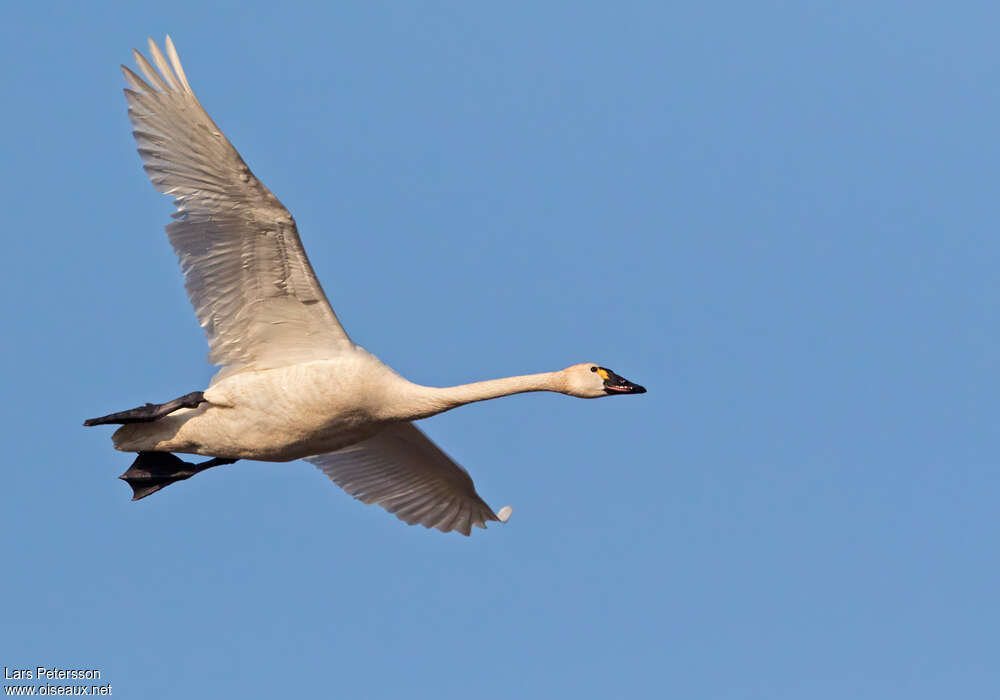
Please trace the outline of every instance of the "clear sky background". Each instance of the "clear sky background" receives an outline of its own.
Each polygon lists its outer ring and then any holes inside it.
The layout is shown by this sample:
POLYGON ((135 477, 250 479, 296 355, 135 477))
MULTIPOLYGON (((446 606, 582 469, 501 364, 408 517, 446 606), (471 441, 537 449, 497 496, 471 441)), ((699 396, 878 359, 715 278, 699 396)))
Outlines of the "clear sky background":
POLYGON ((1000 692, 1000 479, 998 149, 1000 70, 996 3, 861 2, 599 3, 365 2, 6 3, 0 13, 3 236, 3 361, 0 665, 98 667, 118 697, 751 698, 996 698, 1000 692), (647 395, 585 402, 556 395, 525 395, 464 408, 423 423, 425 430, 470 471, 487 502, 516 509, 510 523, 466 538, 405 526, 382 510, 354 502, 308 463, 247 463, 216 469, 134 504, 119 476, 132 459, 111 449, 109 428, 81 428, 82 419, 202 389, 213 372, 164 230, 172 206, 146 180, 130 134, 118 65, 163 33, 172 34, 198 96, 256 173, 292 211, 319 277, 351 337, 415 382, 443 385, 596 361, 649 388, 647 395))

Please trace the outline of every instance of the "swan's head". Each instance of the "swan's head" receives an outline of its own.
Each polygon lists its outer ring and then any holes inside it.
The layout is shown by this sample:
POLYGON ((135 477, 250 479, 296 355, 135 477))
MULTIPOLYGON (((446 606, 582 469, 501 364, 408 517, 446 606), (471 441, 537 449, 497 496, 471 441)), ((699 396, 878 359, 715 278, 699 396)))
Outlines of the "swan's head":
POLYGON ((612 395, 645 393, 646 389, 625 379, 608 369, 593 363, 583 363, 569 367, 562 371, 566 384, 566 394, 582 398, 596 398, 612 395))

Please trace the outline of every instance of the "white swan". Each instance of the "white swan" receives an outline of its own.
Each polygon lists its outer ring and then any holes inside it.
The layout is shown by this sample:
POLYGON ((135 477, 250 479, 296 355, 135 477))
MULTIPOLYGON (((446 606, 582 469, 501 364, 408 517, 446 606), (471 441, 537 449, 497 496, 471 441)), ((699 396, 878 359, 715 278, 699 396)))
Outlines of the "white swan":
POLYGON ((246 458, 279 462, 305 458, 353 496, 366 503, 377 503, 407 523, 468 534, 472 525, 483 527, 488 520, 507 521, 509 506, 496 513, 477 495, 471 477, 410 422, 473 402, 524 392, 552 391, 583 398, 642 392, 646 390, 593 363, 578 364, 559 371, 505 378, 446 388, 425 387, 407 381, 351 340, 340 325, 308 261, 291 214, 254 175, 195 98, 169 35, 165 43, 167 59, 151 38, 148 43, 155 69, 137 50, 134 55, 145 81, 123 65, 129 114, 145 169, 158 191, 172 196, 177 210, 166 231, 181 263, 187 292, 210 345, 209 361, 223 366, 204 392, 194 392, 163 404, 152 404, 86 421, 84 425, 123 424, 113 435, 115 449, 140 453, 123 478, 134 488, 134 501, 207 468, 246 458), (173 452, 211 456, 199 465, 182 462, 173 452))

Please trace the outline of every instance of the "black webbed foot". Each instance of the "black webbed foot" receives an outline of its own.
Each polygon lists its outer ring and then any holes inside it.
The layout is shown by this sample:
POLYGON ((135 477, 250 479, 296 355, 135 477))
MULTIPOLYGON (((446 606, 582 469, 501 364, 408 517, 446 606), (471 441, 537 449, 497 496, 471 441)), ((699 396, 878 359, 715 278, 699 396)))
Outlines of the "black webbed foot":
POLYGON ((212 467, 231 464, 238 460, 227 458, 213 458, 198 464, 183 461, 171 453, 163 452, 139 452, 136 459, 126 472, 119 477, 128 483, 133 490, 133 501, 139 500, 177 481, 185 480, 198 473, 212 467))
POLYGON ((140 422, 151 422, 181 408, 194 408, 204 402, 204 392, 192 392, 173 400, 162 404, 147 403, 143 406, 125 411, 118 412, 95 418, 85 420, 83 426, 92 426, 106 424, 124 424, 140 422))

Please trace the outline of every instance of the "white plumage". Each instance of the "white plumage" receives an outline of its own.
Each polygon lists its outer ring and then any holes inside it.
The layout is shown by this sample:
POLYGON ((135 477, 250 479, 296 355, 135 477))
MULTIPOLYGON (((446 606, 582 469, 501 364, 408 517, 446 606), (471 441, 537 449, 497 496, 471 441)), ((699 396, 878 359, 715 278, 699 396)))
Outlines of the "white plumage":
POLYGON ((116 420, 130 411, 91 421, 87 424, 122 422, 113 439, 116 449, 144 453, 189 453, 229 460, 245 458, 273 461, 307 459, 358 500, 378 504, 407 523, 468 534, 471 527, 509 519, 510 506, 496 513, 478 496, 470 476, 410 422, 468 403, 527 391, 554 391, 585 398, 645 391, 607 370, 587 362, 554 372, 506 378, 447 388, 426 387, 407 381, 349 339, 329 304, 304 251, 293 217, 255 176, 197 100, 186 77, 171 39, 167 36, 165 56, 151 39, 149 45, 153 65, 135 50, 135 59, 145 80, 123 66, 129 114, 145 170, 158 191, 172 196, 177 210, 166 230, 185 275, 185 286, 210 347, 209 361, 223 366, 198 401, 155 419, 116 420))

